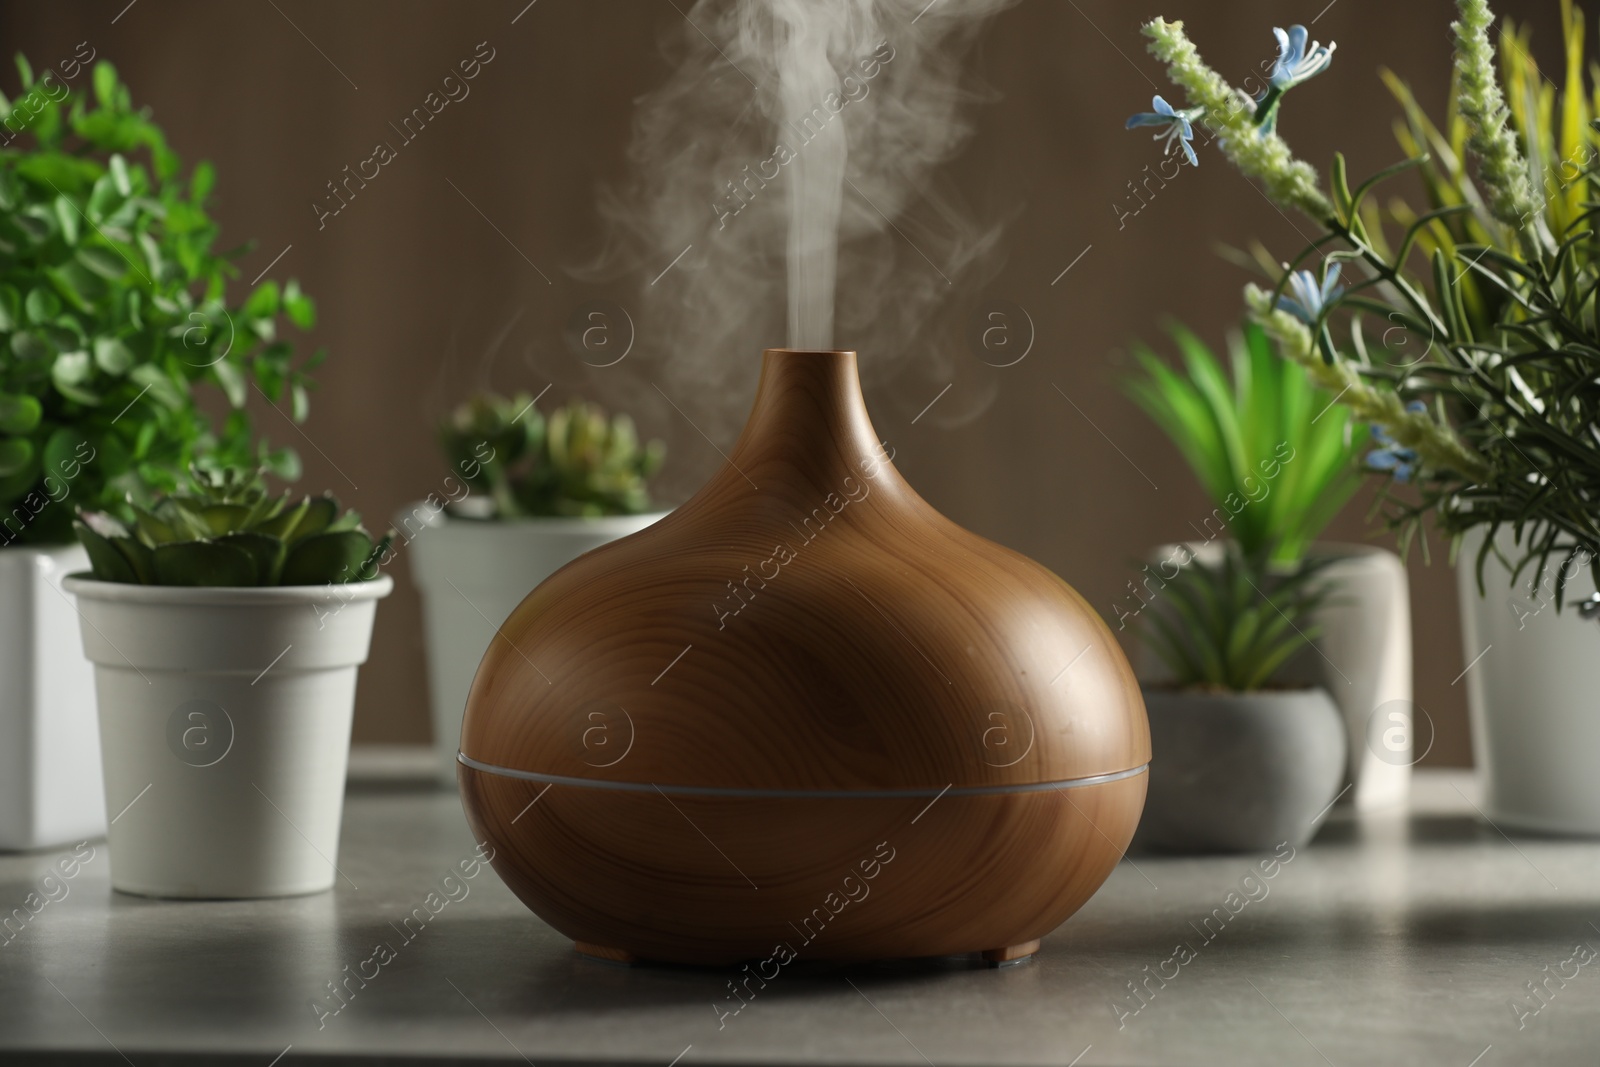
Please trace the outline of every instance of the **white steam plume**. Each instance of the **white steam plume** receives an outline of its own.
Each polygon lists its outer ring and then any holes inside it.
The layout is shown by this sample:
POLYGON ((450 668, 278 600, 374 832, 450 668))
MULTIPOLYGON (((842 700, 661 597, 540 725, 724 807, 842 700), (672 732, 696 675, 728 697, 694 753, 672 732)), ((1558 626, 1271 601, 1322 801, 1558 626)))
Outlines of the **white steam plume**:
POLYGON ((1013 0, 706 0, 697 0, 666 41, 674 72, 665 84, 639 100, 629 149, 630 177, 621 188, 604 191, 600 205, 613 239, 601 263, 609 272, 630 271, 645 280, 641 345, 666 357, 663 377, 675 386, 739 399, 725 414, 737 418, 759 363, 753 356, 780 338, 785 306, 790 348, 858 348, 868 377, 886 378, 911 351, 946 365, 961 347, 962 328, 937 323, 937 311, 954 306, 958 283, 981 283, 993 262, 999 227, 978 225, 934 186, 935 170, 957 152, 972 130, 964 112, 979 95, 964 84, 962 61, 983 21, 1013 0))

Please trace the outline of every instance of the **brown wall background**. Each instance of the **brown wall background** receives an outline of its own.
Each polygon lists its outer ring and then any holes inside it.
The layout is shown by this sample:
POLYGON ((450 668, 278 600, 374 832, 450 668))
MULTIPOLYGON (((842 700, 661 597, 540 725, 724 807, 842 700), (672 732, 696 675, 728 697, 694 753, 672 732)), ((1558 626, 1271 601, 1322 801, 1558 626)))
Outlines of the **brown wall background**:
MULTIPOLYGON (((681 501, 721 460, 650 387, 649 321, 639 321, 640 356, 600 371, 566 349, 561 330, 579 306, 600 298, 635 307, 639 279, 588 285, 567 274, 599 241, 594 186, 622 176, 632 102, 666 74, 657 41, 683 18, 666 0, 498 0, 492 3, 149 0, 0 5, 0 38, 43 68, 71 55, 80 40, 114 63, 186 161, 213 160, 224 248, 253 237, 258 244, 240 263, 242 285, 287 248, 268 276, 298 279, 320 302, 313 342, 330 348, 303 438, 255 396, 257 427, 301 449, 307 490, 333 489, 376 524, 439 485, 448 471, 433 449, 433 423, 452 401, 477 385, 585 396, 631 409, 644 431, 670 444, 661 498, 681 501), (495 51, 465 100, 452 104, 322 230, 311 205, 347 164, 353 166, 480 41, 495 51)), ((1120 128, 1156 91, 1177 99, 1141 45, 1140 20, 1155 14, 1185 19, 1209 61, 1237 81, 1274 52, 1270 26, 1313 21, 1314 36, 1340 42, 1333 69, 1292 96, 1280 128, 1302 157, 1323 164, 1338 147, 1361 176, 1399 158, 1389 127, 1396 109, 1375 73, 1386 65, 1409 79, 1432 114, 1442 115, 1450 61, 1448 0, 1270 2, 1266 0, 1025 0, 993 22, 971 62, 999 98, 979 108, 976 136, 949 176, 985 217, 1009 217, 1005 268, 976 300, 979 307, 1008 302, 1026 309, 1037 333, 1030 356, 1012 368, 964 367, 963 380, 993 375, 998 397, 982 416, 954 426, 918 413, 945 383, 910 376, 867 393, 874 420, 910 481, 954 521, 1045 562, 1109 616, 1136 557, 1152 544, 1184 538, 1209 507, 1178 456, 1115 387, 1129 339, 1157 340, 1165 316, 1179 317, 1215 345, 1239 318, 1244 273, 1215 256, 1214 244, 1262 240, 1281 259, 1299 250, 1310 225, 1282 215, 1213 152, 1137 204, 1129 191, 1160 158, 1147 136, 1120 128)), ((419 603, 403 560, 393 569, 400 586, 379 614, 372 658, 362 675, 355 730, 359 741, 424 741, 429 737, 419 603)), ((1428 763, 1470 763, 1454 577, 1436 554, 1432 567, 1410 560, 1418 700, 1439 731, 1428 763)), ((1497 4, 1536 23, 1539 55, 1552 56, 1555 0, 1497 4)), ((1363 496, 1332 527, 1334 539, 1389 541, 1364 523, 1363 496)), ((687 411, 744 410, 750 398, 700 396, 687 411)))

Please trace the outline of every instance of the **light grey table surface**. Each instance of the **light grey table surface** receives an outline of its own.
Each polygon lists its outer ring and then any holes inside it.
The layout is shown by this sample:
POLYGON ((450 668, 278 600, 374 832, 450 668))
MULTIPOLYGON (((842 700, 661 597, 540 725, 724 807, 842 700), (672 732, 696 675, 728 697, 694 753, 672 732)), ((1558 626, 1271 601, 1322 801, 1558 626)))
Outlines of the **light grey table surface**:
MULTIPOLYGON (((395 927, 474 846, 455 795, 392 784, 354 786, 347 801, 336 891, 280 901, 163 903, 111 893, 104 843, 23 932, 0 949, 0 1062, 17 1063, 247 1064, 528 1062, 543 1067, 567 1063, 964 1064, 1436 1064, 1454 1067, 1600 1062, 1600 960, 1582 964, 1600 944, 1600 843, 1503 835, 1476 812, 1470 775, 1419 772, 1409 812, 1359 816, 1343 810, 1269 880, 1246 881, 1262 857, 1187 859, 1134 857, 1026 963, 995 970, 959 960, 857 966, 791 965, 738 1014, 719 1019, 731 971, 609 965, 579 957, 485 870, 407 942, 395 927), (380 941, 394 954, 335 1016, 326 986, 367 961, 380 941), (1153 972, 1175 977, 1149 981, 1143 1006, 1127 986, 1153 972), (1198 929, 1215 908, 1229 921, 1198 929), (1544 981, 1544 997, 1535 1000, 1526 983, 1544 981), (1172 960, 1181 941, 1191 958, 1172 960)), ((0 858, 0 906, 9 911, 34 889, 63 851, 0 858)))

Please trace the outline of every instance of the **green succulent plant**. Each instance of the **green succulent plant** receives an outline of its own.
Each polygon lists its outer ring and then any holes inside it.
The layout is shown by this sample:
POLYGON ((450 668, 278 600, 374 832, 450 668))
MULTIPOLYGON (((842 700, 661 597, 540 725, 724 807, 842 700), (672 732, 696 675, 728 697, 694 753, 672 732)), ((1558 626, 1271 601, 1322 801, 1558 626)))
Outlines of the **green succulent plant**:
POLYGON ((219 227, 206 209, 217 175, 204 161, 187 172, 146 109, 137 107, 110 63, 98 62, 80 87, 48 69, 39 75, 19 56, 20 88, 14 99, 0 94, 3 143, 0 147, 0 544, 70 542, 74 507, 106 511, 132 522, 127 499, 148 505, 158 493, 177 491, 190 464, 265 466, 285 481, 299 477, 300 463, 292 448, 273 448, 254 434, 244 406, 253 389, 286 406, 296 423, 308 415, 308 371, 322 355, 299 361, 278 330, 285 321, 305 331, 316 321, 314 304, 295 282, 262 281, 229 301, 229 280, 238 274, 233 261, 251 247, 217 251, 219 227))
POLYGON ((135 519, 128 525, 107 514, 82 511, 73 526, 90 559, 94 577, 100 581, 167 586, 295 586, 373 580, 394 536, 391 532, 375 544, 354 510, 341 513, 337 499, 329 495, 292 501, 290 493, 270 497, 259 473, 236 467, 213 472, 192 468, 193 491, 161 497, 149 510, 130 504, 135 519))
POLYGON ((1326 558, 1309 558, 1290 570, 1269 565, 1270 552, 1246 553, 1235 541, 1225 541, 1190 557, 1176 576, 1165 582, 1143 628, 1144 640, 1172 673, 1171 683, 1177 687, 1250 692, 1267 686, 1292 655, 1309 644, 1321 632, 1314 615, 1330 594, 1329 583, 1319 578, 1322 570, 1333 561, 1326 558))
POLYGON ((576 401, 545 416, 533 407, 534 399, 522 393, 510 399, 483 393, 459 405, 441 425, 440 438, 444 453, 474 491, 484 493, 493 503, 493 518, 640 514, 652 506, 646 482, 660 469, 665 450, 660 440, 641 445, 631 418, 621 414, 609 419, 600 407, 576 401))

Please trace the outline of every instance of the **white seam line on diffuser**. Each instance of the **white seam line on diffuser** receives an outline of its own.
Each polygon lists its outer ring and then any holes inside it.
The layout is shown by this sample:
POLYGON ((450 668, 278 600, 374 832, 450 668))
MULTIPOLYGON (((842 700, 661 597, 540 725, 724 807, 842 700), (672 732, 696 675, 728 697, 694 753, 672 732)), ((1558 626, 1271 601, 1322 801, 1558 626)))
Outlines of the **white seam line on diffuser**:
POLYGON ((552 787, 553 783, 548 783, 511 821, 512 826, 530 809, 537 803, 548 790, 552 787))
POLYGON ((137 0, 132 0, 110 21, 113 25, 130 9, 139 1, 137 0))
POLYGON ((546 393, 553 387, 553 382, 549 384, 524 407, 511 421, 512 425, 520 420, 537 402, 546 393))
POLYGON ((844 576, 847 583, 871 606, 920 654, 948 685, 954 685, 951 681, 937 666, 894 621, 894 620, 866 595, 854 581, 847 576, 844 576))
POLYGON ((1159 486, 1094 422, 1056 383, 1052 382, 1052 386, 1110 445, 1155 489, 1159 492, 1159 486))
POLYGON ((1085 247, 1051 283, 1052 287, 1062 279, 1083 257, 1092 247, 1092 243, 1085 247))
POLYGON ((918 815, 911 820, 911 824, 915 824, 942 796, 951 789, 954 783, 950 783, 942 790, 920 811, 918 815))
POLYGON ((939 0, 929 0, 929 3, 911 20, 911 24, 914 24, 934 6, 939 0))
POLYGON ((274 1067, 293 1047, 291 1042, 267 1067, 274 1067))
POLYGON ((511 20, 511 24, 515 25, 518 20, 533 6, 537 3, 537 0, 532 0, 511 20))
POLYGON ((668 1065, 668 1067, 674 1067, 693 1046, 692 1043, 684 1048, 668 1065))
POLYGON ((532 1061, 527 1058, 522 1052, 478 1006, 459 989, 452 980, 446 977, 446 981, 495 1031, 529 1066, 533 1067, 532 1061))
POLYGON ((953 381, 943 389, 939 393, 916 417, 910 421, 913 426, 940 398, 953 387, 953 381))
POLYGON ((84 1019, 123 1060, 133 1067, 133 1061, 127 1057, 93 1021, 51 980, 47 976, 43 976, 48 984, 84 1019))
POLYGON ((1091 642, 1073 658, 1051 682, 1051 686, 1069 671, 1092 647, 1093 643, 1091 642))
POLYGON ((282 411, 261 388, 259 384, 252 383, 270 407, 284 418, 295 431, 301 435, 341 476, 355 489, 359 492, 359 486, 340 468, 327 455, 305 432, 293 419, 290 415, 282 411))
POLYGON ((1304 641, 1308 645, 1314 649, 1345 681, 1348 686, 1353 684, 1347 675, 1323 652, 1321 648, 1296 625, 1247 575, 1246 579, 1252 587, 1295 631, 1304 641))
POLYGON ((1247 976, 1246 981, 1257 993, 1298 1035, 1332 1067, 1334 1067, 1333 1063, 1284 1013, 1273 1004, 1247 976))
POLYGON ((656 677, 651 684, 653 686, 692 648, 692 642, 674 658, 656 677))
POLYGON ((759 86, 740 68, 728 57, 721 47, 684 13, 673 0, 668 0, 669 4, 690 26, 716 50, 719 55, 755 89, 759 90, 759 86))
POLYGON ((342 871, 334 861, 330 859, 316 847, 282 810, 256 783, 252 782, 252 786, 280 815, 302 839, 310 847, 342 877, 355 889, 359 892, 359 886, 342 871))
POLYGON ((1345 393, 1349 391, 1350 386, 1347 385, 1340 393, 1336 395, 1318 415, 1311 420, 1312 425, 1336 405, 1345 393))
POLYGON ((903 1038, 930 1067, 934 1067, 932 1062, 891 1019, 878 1008, 876 1004, 861 991, 850 978, 846 977, 847 983, 903 1038))
POLYGON ((759 492, 760 488, 703 430, 689 418, 677 404, 668 397, 658 384, 652 382, 652 385, 674 409, 687 420, 694 429, 731 465, 759 492))
POLYGON ((446 581, 479 616, 494 629, 497 635, 514 649, 550 686, 554 684, 549 678, 515 643, 505 636, 501 627, 497 626, 456 586, 454 582, 447 577, 446 581))
POLYGON ((1078 1063, 1087 1053, 1093 1047, 1091 1043, 1070 1062, 1066 1067, 1075 1067, 1078 1063))
POLYGON ((350 84, 355 91, 359 91, 359 87, 332 60, 307 34, 284 13, 273 0, 267 0, 271 5, 327 62, 334 69, 350 84))
POLYGON ((1492 647, 1491 643, 1460 672, 1452 682, 1452 686, 1461 680, 1467 672, 1481 660, 1492 647))
POLYGON ((118 815, 109 821, 112 826, 147 792, 153 787, 153 781, 144 787, 118 814, 118 815))
POLYGON ((1056 790, 1089 824, 1095 831, 1118 851, 1119 859, 1127 861, 1158 893, 1160 889, 1135 862, 1127 857, 1125 848, 1118 848, 1116 844, 1071 798, 1065 790, 1056 790))
POLYGON ((1337 803, 1353 786, 1353 781, 1346 784, 1344 788, 1320 811, 1309 820, 1309 823, 1313 825, 1337 803))
POLYGON ((1466 1067, 1475 1067, 1485 1054, 1494 1047, 1491 1042, 1476 1058, 1466 1067))
POLYGON ((947 285, 954 285, 951 281, 937 265, 895 224, 893 220, 873 203, 858 186, 846 176, 842 179, 876 212, 883 218, 885 222, 899 234, 914 251, 929 264, 947 285))
POLYGON ((1499 826, 1473 801, 1452 781, 1451 786, 1493 828, 1499 833, 1536 873, 1554 889, 1558 889, 1554 882, 1549 879, 1499 826))
POLYGON ((112 421, 113 426, 136 403, 152 388, 152 385, 147 384, 143 390, 125 406, 125 407, 112 421))
POLYGON ((675 802, 657 785, 655 790, 677 811, 729 864, 755 891, 760 889, 703 830, 689 818, 675 802))
POLYGON ((691 243, 681 252, 649 283, 649 287, 653 287, 658 282, 692 249, 693 244, 691 243))
POLYGON ((127 662, 129 666, 149 685, 153 684, 122 650, 115 645, 77 606, 75 600, 53 583, 49 583, 50 587, 56 591, 95 632, 127 662))
POLYGON ((154 283, 149 275, 115 245, 99 226, 86 213, 67 197, 54 183, 47 178, 47 182, 61 199, 67 200, 84 220, 89 223, 107 244, 111 244, 128 263, 153 287, 154 283))
POLYGON ((554 285, 544 273, 490 218, 450 179, 446 176, 447 183, 483 218, 485 222, 493 228, 511 248, 533 268, 548 285, 554 285))
POLYGON ((291 243, 272 260, 256 277, 250 284, 253 287, 278 263, 289 250, 293 247, 291 243))
POLYGON ((285 656, 289 650, 293 647, 291 643, 270 663, 256 677, 249 685, 253 686, 285 656))

